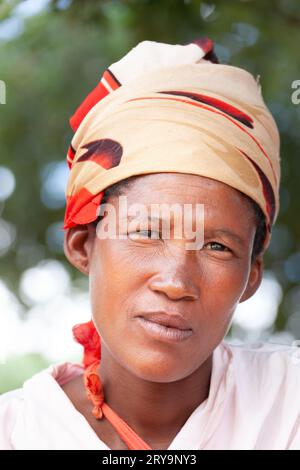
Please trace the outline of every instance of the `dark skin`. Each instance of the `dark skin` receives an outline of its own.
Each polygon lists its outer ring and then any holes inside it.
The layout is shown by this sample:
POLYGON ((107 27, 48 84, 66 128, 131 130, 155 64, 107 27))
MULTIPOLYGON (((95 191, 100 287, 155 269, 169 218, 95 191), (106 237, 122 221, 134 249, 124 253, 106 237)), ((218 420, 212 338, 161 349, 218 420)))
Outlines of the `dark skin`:
MULTIPOLYGON (((138 202, 148 205, 155 203, 204 204, 205 221, 204 228, 204 246, 199 250, 186 250, 186 239, 153 240, 149 239, 98 239, 94 225, 78 226, 66 231, 64 247, 68 260, 85 275, 89 276, 92 313, 93 320, 100 335, 102 356, 99 372, 103 383, 106 402, 114 410, 154 449, 167 449, 190 415, 209 395, 213 351, 226 335, 236 306, 253 295, 261 283, 263 272, 263 255, 250 262, 256 227, 252 208, 239 192, 224 183, 197 175, 170 173, 141 175, 126 193, 128 205, 138 202), (135 315, 144 310, 175 310, 182 313, 189 321, 194 334, 188 340, 170 344, 150 337, 138 327, 135 315), (225 235, 216 234, 214 230, 227 228, 241 239, 241 244, 225 235)), ((63 385, 63 389, 79 412, 83 414, 98 436, 112 449, 128 449, 107 419, 97 420, 92 416, 92 403, 86 398, 81 376, 63 385)), ((118 207, 117 199, 113 198, 108 202, 118 207)))

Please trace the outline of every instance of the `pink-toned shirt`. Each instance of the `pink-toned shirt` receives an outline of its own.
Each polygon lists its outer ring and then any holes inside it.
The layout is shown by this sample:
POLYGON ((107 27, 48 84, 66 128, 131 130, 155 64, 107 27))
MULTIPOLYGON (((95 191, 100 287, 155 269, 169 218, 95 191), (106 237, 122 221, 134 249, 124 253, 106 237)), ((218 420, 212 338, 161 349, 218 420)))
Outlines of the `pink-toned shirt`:
MULTIPOLYGON (((245 346, 230 345, 224 341, 213 352, 213 364, 209 397, 194 410, 169 446, 167 450, 228 449, 250 449, 254 450, 267 449, 300 449, 300 360, 294 347, 263 343, 245 346)), ((0 395, 0 449, 88 449, 109 450, 108 446, 98 437, 85 418, 74 406, 60 386, 84 372, 80 364, 66 362, 59 364, 54 364, 33 376, 25 382, 22 388, 0 395)))

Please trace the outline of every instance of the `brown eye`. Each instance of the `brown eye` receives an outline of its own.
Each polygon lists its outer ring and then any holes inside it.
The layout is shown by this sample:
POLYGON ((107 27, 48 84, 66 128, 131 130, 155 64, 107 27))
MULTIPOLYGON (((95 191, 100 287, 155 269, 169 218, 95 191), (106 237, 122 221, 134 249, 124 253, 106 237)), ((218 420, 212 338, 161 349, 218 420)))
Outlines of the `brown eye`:
POLYGON ((216 251, 232 251, 224 245, 217 242, 211 242, 206 245, 211 245, 215 247, 215 246, 220 247, 221 247, 221 249, 213 250, 216 251))

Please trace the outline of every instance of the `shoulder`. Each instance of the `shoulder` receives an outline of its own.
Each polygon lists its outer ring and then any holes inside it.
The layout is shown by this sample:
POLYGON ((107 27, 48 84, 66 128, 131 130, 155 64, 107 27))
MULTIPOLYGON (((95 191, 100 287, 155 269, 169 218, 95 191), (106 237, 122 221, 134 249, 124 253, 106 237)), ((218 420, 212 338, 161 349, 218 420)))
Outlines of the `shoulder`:
POLYGON ((287 394, 297 389, 300 385, 300 347, 296 345, 284 345, 262 342, 239 345, 228 343, 223 341, 220 347, 230 355, 233 369, 236 381, 241 387, 244 383, 245 387, 251 382, 251 389, 262 389, 285 385, 285 391, 287 394))
POLYGON ((83 367, 79 364, 68 362, 57 364, 53 364, 42 370, 25 381, 22 387, 5 393, 0 396, 0 450, 10 450, 15 448, 13 440, 14 431, 18 423, 30 419, 36 399, 39 396, 45 392, 44 397, 50 390, 51 386, 57 387, 57 384, 62 387, 67 383, 75 378, 82 373, 83 367))
POLYGON ((234 368, 239 371, 250 371, 260 376, 268 377, 276 379, 296 381, 300 380, 300 347, 296 345, 284 345, 272 343, 261 342, 239 345, 222 342, 222 345, 231 355, 234 368))
POLYGON ((281 431, 275 436, 283 435, 288 448, 300 449, 300 401, 299 397, 300 383, 300 349, 296 342, 292 345, 282 345, 262 342, 244 345, 235 345, 221 342, 221 350, 226 351, 230 358, 232 373, 232 399, 239 410, 242 410, 243 418, 249 423, 253 423, 254 417, 260 424, 261 428, 270 429, 274 426, 281 431))

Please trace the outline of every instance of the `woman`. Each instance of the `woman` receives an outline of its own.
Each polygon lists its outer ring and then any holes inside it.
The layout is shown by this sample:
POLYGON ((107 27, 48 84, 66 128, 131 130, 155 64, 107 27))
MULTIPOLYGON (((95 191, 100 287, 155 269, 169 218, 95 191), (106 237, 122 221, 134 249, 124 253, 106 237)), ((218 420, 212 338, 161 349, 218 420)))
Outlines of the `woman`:
POLYGON ((3 448, 14 449, 300 449, 300 403, 297 399, 300 383, 300 367, 292 348, 264 344, 257 348, 230 346, 223 340, 230 326, 236 306, 251 297, 259 287, 263 273, 263 255, 270 242, 271 230, 279 211, 280 160, 278 129, 263 101, 259 84, 247 71, 235 67, 219 64, 209 39, 203 38, 183 46, 144 41, 106 70, 99 84, 85 100, 70 120, 74 133, 67 159, 71 171, 68 183, 64 249, 69 262, 89 278, 92 316, 91 322, 74 326, 74 338, 85 347, 83 364, 64 363, 51 366, 26 381, 22 389, 6 393, 0 400, 0 442, 3 448), (171 208, 174 203, 181 209, 164 218, 159 212, 158 222, 151 216, 153 207, 171 208), (187 245, 187 239, 194 239, 198 232, 203 234, 200 245, 187 245), (175 230, 188 226, 194 229, 180 237, 175 237, 175 230), (195 213, 179 211, 190 205, 202 209, 195 213), (165 221, 169 224, 169 236, 162 236, 165 221), (140 211, 130 211, 138 202, 140 211), (119 203, 125 197, 126 205, 119 203))

